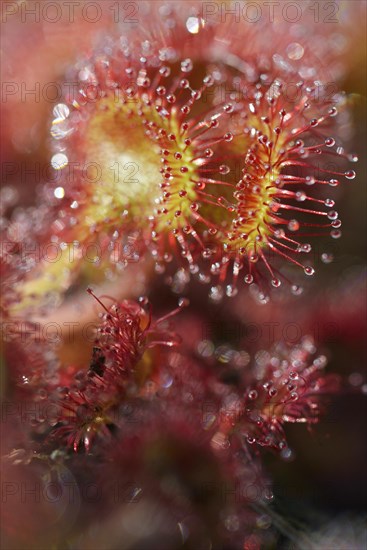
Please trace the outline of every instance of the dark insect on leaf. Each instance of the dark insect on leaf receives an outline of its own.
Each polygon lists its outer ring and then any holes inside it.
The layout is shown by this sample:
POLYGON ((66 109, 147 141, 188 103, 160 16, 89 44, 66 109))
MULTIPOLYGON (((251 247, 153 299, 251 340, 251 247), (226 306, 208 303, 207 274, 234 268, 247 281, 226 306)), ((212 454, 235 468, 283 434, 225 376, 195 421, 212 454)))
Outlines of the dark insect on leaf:
POLYGON ((105 357, 102 353, 100 348, 94 346, 93 350, 91 363, 88 371, 98 375, 99 376, 103 376, 105 368, 105 357))

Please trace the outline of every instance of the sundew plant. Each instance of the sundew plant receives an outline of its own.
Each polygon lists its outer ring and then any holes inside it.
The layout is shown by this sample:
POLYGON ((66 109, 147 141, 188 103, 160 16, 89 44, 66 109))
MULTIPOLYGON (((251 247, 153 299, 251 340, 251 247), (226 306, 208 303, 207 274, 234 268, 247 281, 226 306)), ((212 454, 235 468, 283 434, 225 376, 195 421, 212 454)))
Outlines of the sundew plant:
POLYGON ((365 269, 365 126, 366 0, 281 2, 123 1, 78 2, 14 0, 2 4, 2 182, 0 215, 2 436, 1 529, 3 547, 10 550, 163 550, 362 549, 366 546, 363 411, 367 386, 364 369, 366 316, 365 269))

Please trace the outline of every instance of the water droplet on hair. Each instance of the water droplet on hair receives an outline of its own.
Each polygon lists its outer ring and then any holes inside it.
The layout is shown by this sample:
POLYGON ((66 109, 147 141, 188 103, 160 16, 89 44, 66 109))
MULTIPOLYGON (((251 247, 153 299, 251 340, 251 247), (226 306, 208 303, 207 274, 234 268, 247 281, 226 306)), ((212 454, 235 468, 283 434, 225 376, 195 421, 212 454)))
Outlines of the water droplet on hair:
POLYGON ((338 212, 334 210, 330 210, 332 211, 329 211, 327 215, 328 219, 332 220, 336 220, 338 217, 338 212))
POLYGON ((283 449, 282 450, 280 454, 281 458, 286 461, 290 461, 294 458, 294 454, 290 448, 287 447, 283 449))
POLYGON ((208 259, 209 258, 213 255, 213 251, 209 248, 202 250, 202 256, 204 259, 208 259))
POLYGON ((326 264, 332 263, 334 259, 334 257, 332 253, 322 253, 321 258, 322 262, 326 264))
POLYGON ((226 295, 229 297, 233 297, 237 295, 238 294, 238 290, 235 286, 231 285, 227 285, 226 290, 226 295))
POLYGON ((341 237, 342 233, 340 230, 332 230, 330 233, 331 237, 334 239, 339 239, 341 237))
POLYGON ((302 58, 304 54, 304 49, 302 45, 296 42, 295 42, 288 45, 286 51, 288 58, 292 60, 298 60, 302 58))
POLYGON ((219 172, 224 175, 228 174, 230 171, 230 170, 229 166, 225 165, 221 165, 219 168, 219 172))
POLYGON ((288 225, 288 229, 293 232, 298 230, 300 226, 298 221, 294 219, 293 219, 289 221, 288 225))
POLYGON ((301 191, 297 191, 299 192, 296 192, 296 200, 300 202, 301 202, 305 201, 307 197, 306 195, 307 194, 301 191))
POLYGON ((189 88, 190 84, 188 80, 185 78, 184 78, 180 80, 180 87, 185 89, 188 88, 189 88))
POLYGON ((194 100, 199 100, 201 97, 201 92, 198 90, 192 90, 191 95, 194 100))
POLYGON ((213 343, 209 340, 204 340, 200 342, 199 343, 197 347, 198 351, 198 352, 201 356, 205 357, 209 357, 213 355, 215 348, 213 343))
POLYGON ((301 253, 302 252, 308 254, 312 249, 311 244, 307 243, 305 243, 300 246, 301 253))
POLYGON ((305 266, 304 269, 304 273, 309 276, 310 276, 314 275, 315 271, 313 267, 309 266, 305 266))
POLYGON ((203 83, 208 87, 214 85, 214 79, 212 75, 208 75, 203 79, 203 83))
POLYGON ((346 171, 345 174, 344 174, 347 179, 351 180, 355 178, 356 176, 356 172, 353 170, 348 170, 350 171, 346 171))
POLYGON ((314 359, 313 364, 313 365, 319 369, 324 369, 327 364, 327 358, 325 355, 321 355, 314 359))
POLYGON ((167 66, 162 66, 159 70, 160 75, 164 77, 168 77, 170 75, 171 71, 171 69, 167 66))
POLYGON ((363 377, 361 373, 357 372, 356 372, 349 375, 348 380, 350 384, 351 385, 355 387, 362 385, 363 381, 363 377))
POLYGON ((248 394, 248 398, 251 400, 255 400, 258 396, 258 392, 255 390, 250 390, 248 394))
POLYGON ((189 306, 190 302, 190 300, 189 299, 185 297, 180 297, 178 301, 178 305, 180 308, 187 307, 189 306))
POLYGON ((316 181, 315 177, 311 176, 307 176, 305 179, 306 186, 307 185, 314 185, 316 181))
POLYGON ((347 157, 350 162, 358 162, 358 156, 355 154, 348 154, 348 156, 347 157))
POLYGON ((164 264, 162 263, 157 262, 156 261, 155 268, 156 273, 161 274, 163 274, 164 273, 166 268, 164 264))
POLYGON ((193 68, 193 63, 191 59, 189 57, 181 62, 181 71, 184 72, 191 72, 193 68))
POLYGON ((54 196, 58 199, 62 199, 65 195, 65 189, 62 187, 57 187, 54 191, 54 196))
POLYGON ((303 290, 303 288, 301 286, 297 285, 293 285, 292 284, 291 289, 292 294, 297 296, 302 294, 303 290))
POLYGON ((190 16, 186 21, 186 27, 188 31, 192 34, 196 34, 199 32, 200 26, 200 21, 198 17, 196 17, 190 16))
POLYGON ((226 104, 223 108, 223 110, 227 113, 232 113, 234 110, 234 105, 230 103, 228 104, 226 104))
POLYGON ((55 116, 56 120, 54 120, 55 123, 60 122, 64 120, 68 117, 70 113, 70 109, 69 108, 66 104, 60 103, 55 106, 53 110, 53 115, 55 116))
POLYGON ((274 236, 277 238, 281 239, 285 237, 285 233, 283 229, 276 229, 274 232, 274 236))
POLYGON ((163 86, 159 86, 156 88, 156 92, 158 94, 156 95, 163 96, 166 94, 166 88, 163 86))
POLYGON ((216 302, 218 302, 222 300, 224 294, 223 289, 220 285, 215 286, 211 287, 209 294, 210 299, 216 302))
POLYGON ((220 363, 228 364, 232 359, 235 353, 233 349, 232 349, 227 345, 222 345, 217 348, 215 352, 215 355, 217 359, 220 363))
POLYGON ((220 270, 220 264, 218 262, 211 264, 210 270, 213 275, 215 275, 219 274, 220 270))
POLYGON ((59 140, 63 139, 73 132, 73 129, 66 126, 67 122, 63 122, 56 124, 53 120, 53 125, 50 132, 51 135, 54 139, 59 140))
POLYGON ((58 170, 62 169, 67 166, 68 162, 68 157, 63 153, 58 153, 54 155, 53 155, 51 159, 51 163, 52 167, 56 170, 58 170))

